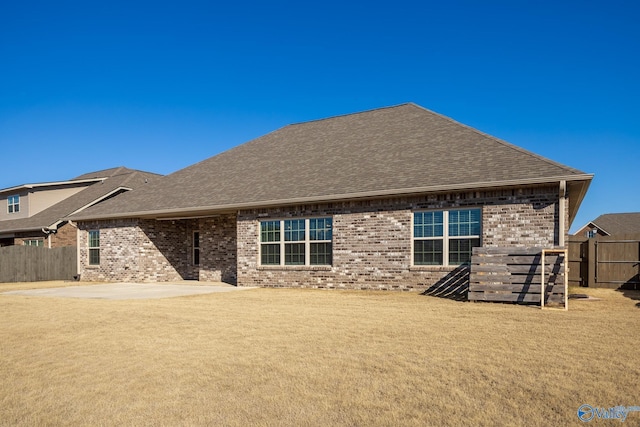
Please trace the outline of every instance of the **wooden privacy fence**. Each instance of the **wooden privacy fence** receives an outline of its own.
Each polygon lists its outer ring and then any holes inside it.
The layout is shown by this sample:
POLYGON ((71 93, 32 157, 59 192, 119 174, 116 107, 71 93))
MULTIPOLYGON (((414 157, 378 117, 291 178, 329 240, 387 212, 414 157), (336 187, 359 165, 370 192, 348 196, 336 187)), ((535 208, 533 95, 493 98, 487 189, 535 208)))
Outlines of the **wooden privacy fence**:
POLYGON ((6 247, 0 247, 0 282, 25 282, 55 280, 72 280, 77 273, 76 247, 49 248, 33 246, 8 246, 6 247))
POLYGON ((630 289, 640 289, 640 234, 628 234, 615 236, 600 236, 588 239, 583 237, 571 236, 569 240, 569 280, 571 284, 576 286, 630 289))
MULTIPOLYGON (((542 278, 542 254, 543 248, 474 248, 471 263, 468 297, 470 301, 491 301, 541 304, 542 278)), ((553 303, 565 304, 565 251, 545 253, 544 267, 545 295, 544 304, 553 303)))

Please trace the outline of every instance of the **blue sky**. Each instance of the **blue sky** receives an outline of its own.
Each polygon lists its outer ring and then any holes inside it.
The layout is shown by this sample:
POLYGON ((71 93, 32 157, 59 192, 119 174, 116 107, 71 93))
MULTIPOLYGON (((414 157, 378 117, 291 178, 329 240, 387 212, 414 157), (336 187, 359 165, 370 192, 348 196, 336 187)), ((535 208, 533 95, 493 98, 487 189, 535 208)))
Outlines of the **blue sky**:
POLYGON ((452 1, 448 2, 408 1, 382 2, 340 1, 202 2, 188 0, 177 2, 4 2, 0 14, 0 189, 25 183, 68 179, 87 172, 120 165, 167 174, 288 124, 411 101, 543 156, 596 175, 572 230, 603 213, 640 211, 640 3, 629 1, 452 1))

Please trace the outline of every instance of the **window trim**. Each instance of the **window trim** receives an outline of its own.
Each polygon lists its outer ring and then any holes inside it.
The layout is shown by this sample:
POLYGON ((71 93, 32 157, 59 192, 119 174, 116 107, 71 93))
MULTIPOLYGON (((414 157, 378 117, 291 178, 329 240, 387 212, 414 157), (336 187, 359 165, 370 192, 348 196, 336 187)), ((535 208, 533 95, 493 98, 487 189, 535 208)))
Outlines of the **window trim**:
POLYGON ((419 209, 411 211, 411 223, 410 227, 411 239, 410 267, 424 268, 457 267, 465 263, 453 264, 449 263, 450 240, 464 240, 479 239, 481 247, 483 242, 483 210, 481 206, 472 206, 468 207, 456 207, 441 209, 419 209), (464 211, 467 210, 480 210, 480 235, 458 236, 449 236, 449 213, 452 211, 464 211), (443 236, 415 238, 415 214, 423 212, 443 212, 443 236), (426 240, 432 240, 436 241, 441 240, 443 243, 442 248, 443 260, 442 264, 415 264, 415 241, 424 241, 426 240))
POLYGON ((20 211, 20 195, 11 195, 7 197, 7 212, 8 214, 19 213, 20 211))
POLYGON ((333 217, 328 215, 320 215, 322 216, 302 217, 276 218, 262 218, 258 220, 258 267, 275 268, 292 268, 290 269, 302 268, 331 267, 333 264, 333 217), (318 219, 331 219, 331 239, 327 240, 310 240, 310 221, 318 219), (311 243, 329 243, 331 246, 330 263, 326 264, 311 264, 311 243), (298 220, 304 221, 304 240, 299 240, 289 241, 285 240, 285 221, 296 221, 298 220), (286 264, 286 246, 293 244, 304 244, 304 248, 305 256, 304 263, 298 264, 286 264), (262 241, 262 224, 265 222, 279 222, 280 226, 280 241, 262 241), (279 245, 280 264, 264 264, 262 261, 263 245, 279 245))
POLYGON ((31 239, 23 239, 23 245, 25 246, 29 246, 44 247, 44 239, 40 238, 35 238, 31 239), (37 244, 32 244, 35 242, 37 244))
POLYGON ((94 229, 92 230, 88 230, 87 238, 88 252, 88 266, 99 266, 101 261, 100 250, 100 229, 94 229), (97 233, 97 240, 98 246, 92 246, 92 239, 91 237, 92 233, 97 233), (97 251, 97 263, 93 262, 91 257, 92 251, 97 251))

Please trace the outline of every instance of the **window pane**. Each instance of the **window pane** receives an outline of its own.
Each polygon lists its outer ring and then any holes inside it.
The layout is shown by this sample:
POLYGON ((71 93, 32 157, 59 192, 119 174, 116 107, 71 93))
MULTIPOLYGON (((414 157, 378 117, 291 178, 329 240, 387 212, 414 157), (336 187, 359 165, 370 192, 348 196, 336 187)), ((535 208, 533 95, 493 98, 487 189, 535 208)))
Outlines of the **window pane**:
POLYGON ((285 244, 285 265, 305 265, 305 243, 293 243, 291 244, 285 244))
POLYGON ((99 230, 92 230, 88 232, 89 259, 89 265, 100 265, 100 234, 99 230))
POLYGON ((92 265, 99 265, 100 263, 100 253, 99 249, 95 249, 91 248, 93 249, 89 249, 89 264, 92 265))
POLYGON ((449 265, 458 265, 468 263, 471 261, 472 247, 480 247, 480 239, 451 239, 449 242, 449 265))
POLYGON ((261 265, 280 265, 280 244, 261 244, 261 265))
POLYGON ((414 243, 414 265, 443 265, 443 240, 416 240, 414 243))
POLYGON ((309 220, 310 226, 310 240, 332 240, 332 218, 314 218, 309 220))
POLYGON ((7 199, 8 213, 15 213, 19 212, 20 208, 19 207, 19 195, 15 195, 13 196, 9 196, 7 199))
POLYGON ((92 248, 99 248, 100 244, 99 233, 99 231, 95 230, 93 231, 89 231, 89 247, 92 248))
POLYGON ((476 236, 480 235, 480 225, 481 209, 469 209, 467 210, 454 210, 449 212, 449 236, 476 236))
POLYGON ((332 243, 310 243, 310 265, 332 265, 332 243))
POLYGON ((262 221, 261 224, 261 242, 280 242, 280 221, 262 221))
POLYGON ((305 238, 304 234, 305 228, 305 220, 285 220, 284 223, 285 236, 285 241, 303 241, 305 238))
POLYGON ((421 237, 443 237, 443 211, 437 211, 435 212, 414 212, 414 237, 420 238, 421 237))

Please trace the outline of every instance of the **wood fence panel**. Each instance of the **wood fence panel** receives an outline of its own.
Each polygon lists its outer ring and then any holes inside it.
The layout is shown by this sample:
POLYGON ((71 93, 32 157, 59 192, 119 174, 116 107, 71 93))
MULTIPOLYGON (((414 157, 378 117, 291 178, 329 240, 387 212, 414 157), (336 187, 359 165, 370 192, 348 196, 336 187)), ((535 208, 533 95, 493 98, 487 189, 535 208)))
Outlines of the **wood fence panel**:
POLYGON ((594 286, 599 287, 633 289, 640 289, 640 235, 635 234, 633 235, 627 235, 596 237, 593 244, 594 248, 593 260, 588 260, 594 263, 594 275, 593 280, 594 286))
POLYGON ((629 234, 628 235, 606 236, 598 236, 594 238, 587 239, 570 236, 569 243, 570 259, 570 266, 569 277, 571 285, 608 288, 640 289, 640 234, 629 234), (580 253, 580 263, 576 262, 580 253))
POLYGON ((72 280, 77 273, 76 251, 75 247, 48 248, 32 246, 8 246, 6 247, 0 247, 0 282, 25 282, 55 280, 72 280))
POLYGON ((569 286, 586 286, 588 278, 588 240, 586 237, 574 236, 569 236, 568 243, 568 250, 569 286))
MULTIPOLYGON (((542 248, 474 248, 471 263, 468 298, 472 301, 494 301, 524 303, 540 303, 542 294, 541 277, 542 271, 541 258, 542 248)), ((564 281, 566 260, 563 254, 546 254, 545 259, 545 287, 544 291, 545 302, 564 303, 564 294, 565 290, 564 281)))

